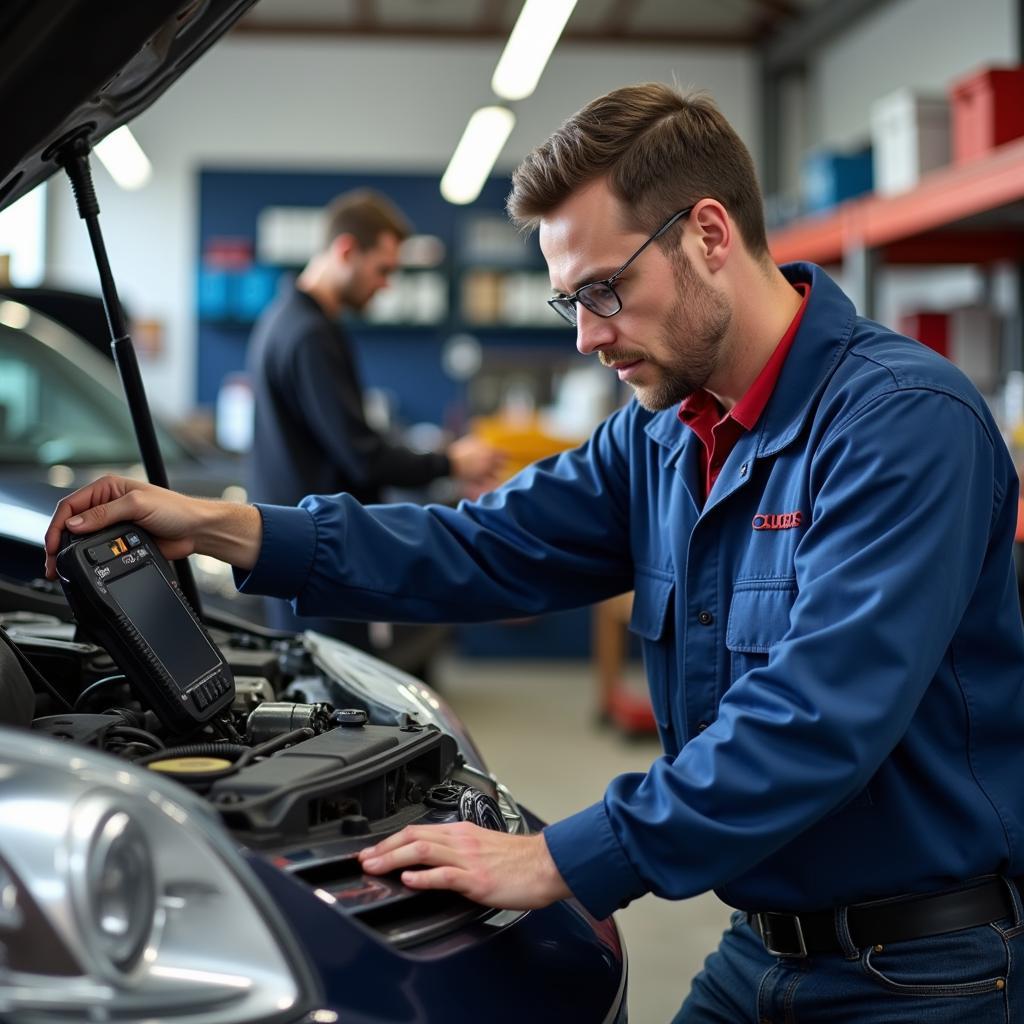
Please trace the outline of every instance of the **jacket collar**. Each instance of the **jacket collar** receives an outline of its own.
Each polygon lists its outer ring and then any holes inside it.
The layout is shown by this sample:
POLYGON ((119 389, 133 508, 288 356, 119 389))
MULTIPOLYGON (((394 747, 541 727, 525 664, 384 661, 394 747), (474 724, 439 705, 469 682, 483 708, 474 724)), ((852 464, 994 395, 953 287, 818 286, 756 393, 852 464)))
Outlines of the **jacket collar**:
MULTIPOLYGON (((753 432, 757 437, 757 457, 773 455, 794 440, 800 432, 818 396, 849 344, 856 318, 855 307, 834 281, 819 267, 810 263, 797 262, 779 267, 785 277, 792 282, 805 281, 811 284, 811 291, 803 318, 773 393, 753 432)), ((654 414, 644 429, 647 435, 658 444, 670 448, 679 446, 690 432, 682 428, 677 417, 677 406, 654 414)))

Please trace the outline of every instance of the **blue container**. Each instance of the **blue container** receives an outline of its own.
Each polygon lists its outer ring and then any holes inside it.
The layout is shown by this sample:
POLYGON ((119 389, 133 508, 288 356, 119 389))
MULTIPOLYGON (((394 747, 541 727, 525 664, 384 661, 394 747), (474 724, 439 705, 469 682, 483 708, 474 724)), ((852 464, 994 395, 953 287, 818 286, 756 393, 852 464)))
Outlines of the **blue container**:
POLYGON ((822 212, 833 208, 843 201, 873 190, 873 173, 872 152, 869 148, 853 154, 847 154, 824 150, 812 152, 805 157, 802 168, 801 189, 805 211, 813 213, 822 212))
POLYGON ((274 268, 262 266, 252 266, 238 275, 233 300, 233 315, 241 321, 254 321, 276 295, 278 277, 280 272, 274 268))
POLYGON ((232 282, 233 274, 228 270, 204 266, 199 270, 197 284, 197 305, 200 318, 207 320, 219 320, 227 318, 231 313, 233 287, 232 282))

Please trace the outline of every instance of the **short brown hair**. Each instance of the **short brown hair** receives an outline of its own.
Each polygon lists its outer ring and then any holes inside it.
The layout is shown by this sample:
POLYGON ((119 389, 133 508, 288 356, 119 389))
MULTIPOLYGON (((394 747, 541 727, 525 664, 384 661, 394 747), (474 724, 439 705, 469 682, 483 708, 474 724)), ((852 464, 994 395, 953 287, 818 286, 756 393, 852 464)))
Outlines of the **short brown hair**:
POLYGON ((768 256, 763 204, 754 166, 748 149, 707 94, 685 93, 663 83, 647 83, 620 88, 594 100, 568 119, 547 141, 532 151, 513 174, 513 188, 506 202, 509 215, 520 227, 531 229, 581 187, 603 176, 639 229, 652 233, 669 215, 706 197, 720 201, 734 219, 750 253, 761 260, 768 256))
POLYGON ((329 246, 341 234, 351 234, 362 249, 374 248, 381 234, 392 233, 402 242, 413 232, 410 222, 392 202, 381 194, 369 189, 359 189, 338 195, 327 207, 325 245, 329 246))

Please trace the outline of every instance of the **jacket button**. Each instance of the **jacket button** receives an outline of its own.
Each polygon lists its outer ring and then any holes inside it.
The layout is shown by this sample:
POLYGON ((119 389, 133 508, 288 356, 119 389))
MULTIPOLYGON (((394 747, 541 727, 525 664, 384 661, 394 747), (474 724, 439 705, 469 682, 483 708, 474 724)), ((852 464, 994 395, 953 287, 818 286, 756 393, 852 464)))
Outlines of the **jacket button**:
POLYGON ((709 723, 705 721, 698 722, 697 728, 698 732, 703 732, 709 727, 709 723))
POLYGON ((697 619, 699 623, 706 626, 711 625, 714 621, 714 616, 709 611, 703 610, 698 613, 697 619))

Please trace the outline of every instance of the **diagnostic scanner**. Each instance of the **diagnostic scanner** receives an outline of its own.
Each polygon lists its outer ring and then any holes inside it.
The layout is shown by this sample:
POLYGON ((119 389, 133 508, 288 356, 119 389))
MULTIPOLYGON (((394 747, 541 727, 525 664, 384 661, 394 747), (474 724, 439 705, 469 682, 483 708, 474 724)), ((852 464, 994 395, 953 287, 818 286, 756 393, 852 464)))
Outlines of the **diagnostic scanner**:
POLYGON ((95 533, 76 537, 66 533, 56 560, 58 578, 80 627, 107 649, 145 706, 150 707, 169 729, 182 734, 193 730, 233 704, 234 680, 228 664, 183 596, 171 568, 154 541, 144 530, 130 523, 122 523, 95 533))

